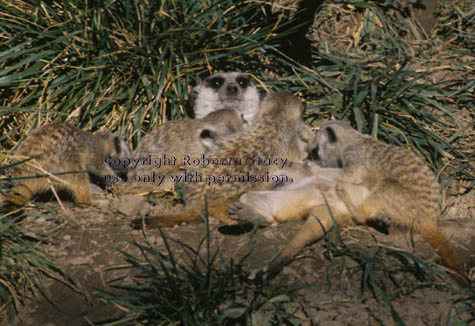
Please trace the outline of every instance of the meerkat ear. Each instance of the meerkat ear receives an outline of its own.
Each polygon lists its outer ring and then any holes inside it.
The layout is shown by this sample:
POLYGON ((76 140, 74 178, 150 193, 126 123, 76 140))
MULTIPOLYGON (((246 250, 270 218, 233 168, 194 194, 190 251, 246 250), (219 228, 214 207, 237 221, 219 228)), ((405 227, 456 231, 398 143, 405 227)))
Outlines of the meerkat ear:
POLYGON ((195 118, 196 116, 196 115, 193 109, 195 104, 195 102, 198 96, 198 92, 197 87, 194 87, 189 95, 187 104, 188 106, 187 111, 188 115, 192 118, 195 118))
POLYGON ((200 138, 203 144, 207 150, 208 150, 214 147, 216 143, 217 135, 215 132, 209 129, 203 129, 200 134, 200 138))
POLYGON ((114 135, 114 147, 116 152, 120 157, 127 158, 131 157, 131 153, 130 149, 128 145, 120 136, 116 135, 114 135))
POLYGON ((333 143, 337 142, 338 139, 335 132, 333 128, 329 127, 328 126, 325 130, 327 136, 328 142, 333 143))

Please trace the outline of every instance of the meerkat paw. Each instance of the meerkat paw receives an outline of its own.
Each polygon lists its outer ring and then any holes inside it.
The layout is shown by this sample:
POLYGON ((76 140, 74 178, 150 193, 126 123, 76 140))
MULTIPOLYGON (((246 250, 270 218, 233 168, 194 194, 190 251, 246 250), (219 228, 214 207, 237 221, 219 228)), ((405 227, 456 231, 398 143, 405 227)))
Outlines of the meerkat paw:
POLYGON ((273 279, 283 270, 284 266, 281 264, 272 264, 270 263, 261 268, 253 270, 249 273, 248 278, 249 280, 253 281, 257 284, 264 284, 269 282, 273 279))
POLYGON ((153 222, 150 218, 144 217, 140 217, 142 218, 136 218, 131 221, 130 226, 135 230, 141 230, 144 228, 152 227, 153 226, 153 222))
POLYGON ((375 229, 379 232, 386 234, 386 235, 389 234, 389 229, 390 227, 393 223, 392 218, 388 215, 379 212, 375 212, 377 213, 372 214, 368 220, 366 222, 367 225, 375 229))
POLYGON ((338 195, 338 199, 339 198, 342 200, 348 205, 347 202, 347 194, 345 188, 340 184, 336 184, 335 187, 336 194, 338 195))
POLYGON ((252 281, 256 284, 265 284, 269 282, 271 278, 270 278, 268 273, 267 270, 267 266, 265 266, 265 267, 252 270, 248 275, 248 280, 252 281))
POLYGON ((240 202, 235 202, 237 203, 229 204, 228 207, 229 215, 231 219, 242 222, 247 223, 257 222, 261 226, 268 226, 274 224, 274 219, 271 217, 267 217, 262 214, 258 212, 252 207, 240 202))
POLYGON ((393 223, 392 217, 388 215, 380 212, 376 212, 370 216, 370 220, 373 220, 378 223, 382 224, 386 224, 387 226, 391 226, 393 223))

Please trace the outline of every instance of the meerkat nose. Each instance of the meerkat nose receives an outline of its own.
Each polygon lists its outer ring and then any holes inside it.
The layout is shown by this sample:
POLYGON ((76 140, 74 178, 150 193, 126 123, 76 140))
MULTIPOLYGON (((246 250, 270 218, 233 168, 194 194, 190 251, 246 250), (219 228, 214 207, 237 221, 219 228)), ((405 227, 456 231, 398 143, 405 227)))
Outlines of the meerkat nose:
POLYGON ((236 85, 232 84, 228 85, 227 85, 226 89, 228 93, 228 94, 233 95, 235 95, 237 93, 238 89, 236 85))

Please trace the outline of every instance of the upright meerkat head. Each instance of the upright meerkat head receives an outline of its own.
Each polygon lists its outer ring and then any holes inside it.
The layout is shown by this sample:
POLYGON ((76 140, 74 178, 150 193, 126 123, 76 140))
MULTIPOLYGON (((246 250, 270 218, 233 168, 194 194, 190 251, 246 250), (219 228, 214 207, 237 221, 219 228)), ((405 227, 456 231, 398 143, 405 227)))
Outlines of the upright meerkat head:
POLYGON ((226 137, 241 131, 247 124, 247 121, 243 118, 242 114, 238 113, 235 109, 219 109, 221 110, 213 111, 200 120, 203 122, 199 137, 206 151, 210 151, 216 147, 218 142, 222 141, 226 137))
POLYGON ((314 143, 311 147, 309 158, 314 161, 319 165, 323 167, 334 168, 343 168, 343 150, 345 146, 359 140, 363 135, 358 132, 345 122, 340 120, 332 120, 323 124, 320 128, 315 139, 314 143))
POLYGON ((220 72, 212 75, 203 80, 200 84, 193 88, 189 98, 190 105, 193 107, 195 118, 202 118, 214 111, 222 109, 236 109, 248 123, 253 123, 258 113, 260 102, 260 97, 256 87, 250 77, 240 72, 220 72))

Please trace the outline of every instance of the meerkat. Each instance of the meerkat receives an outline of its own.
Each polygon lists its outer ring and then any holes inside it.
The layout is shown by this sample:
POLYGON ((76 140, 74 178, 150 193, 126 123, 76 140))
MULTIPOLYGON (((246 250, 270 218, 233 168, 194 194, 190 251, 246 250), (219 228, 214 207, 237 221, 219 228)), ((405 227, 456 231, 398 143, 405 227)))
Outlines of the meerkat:
POLYGON ((369 136, 359 133, 345 122, 334 120, 324 124, 317 133, 316 142, 311 152, 317 166, 312 166, 295 185, 285 185, 273 192, 251 192, 243 195, 238 202, 230 206, 230 218, 247 222, 254 220, 265 226, 289 220, 308 218, 301 229, 290 241, 279 255, 271 262, 268 272, 270 276, 274 275, 290 262, 297 253, 306 246, 322 238, 333 226, 333 220, 327 208, 327 202, 337 223, 342 224, 365 224, 373 220, 380 221, 399 227, 408 228, 417 233, 437 251, 445 265, 451 269, 454 278, 461 286, 467 286, 469 282, 451 244, 437 226, 437 219, 440 215, 440 187, 430 169, 419 160, 415 154, 403 148, 383 143, 369 136))
MULTIPOLYGON (((254 125, 250 127, 244 134, 227 141, 216 150, 209 153, 209 160, 198 167, 195 171, 202 177, 200 181, 185 183, 184 194, 186 205, 184 211, 178 214, 163 214, 157 217, 146 219, 145 223, 149 226, 156 224, 161 227, 169 227, 184 222, 197 222, 202 221, 202 215, 207 202, 208 214, 225 223, 229 221, 227 204, 234 202, 244 193, 251 190, 260 190, 269 188, 275 180, 271 176, 284 166, 291 166, 294 161, 301 161, 306 157, 307 153, 301 150, 303 141, 301 128, 310 128, 303 123, 302 116, 304 105, 297 97, 285 92, 271 93, 264 99, 259 110, 259 115, 254 125)), ((133 221, 133 226, 137 228, 142 226, 142 219, 133 221)))
POLYGON ((66 123, 54 123, 37 128, 19 145, 14 154, 28 160, 18 166, 19 171, 14 176, 21 177, 33 176, 31 179, 20 179, 12 189, 12 193, 6 197, 6 204, 13 207, 24 206, 28 200, 37 194, 49 190, 51 185, 61 190, 65 190, 71 193, 76 204, 91 205, 91 198, 90 179, 88 173, 92 176, 99 177, 98 181, 106 175, 113 175, 126 171, 113 170, 107 162, 115 158, 124 158, 132 156, 129 147, 124 140, 110 132, 94 134, 81 130, 66 123), (48 177, 33 177, 38 174, 48 177))
POLYGON ((234 109, 238 111, 249 124, 253 124, 258 115, 261 99, 258 90, 250 77, 240 72, 221 72, 212 75, 206 78, 198 85, 193 88, 189 98, 190 105, 193 109, 195 118, 202 118, 214 111, 221 109, 234 109))
POLYGON ((186 169, 183 163, 186 158, 194 159, 214 149, 229 136, 241 132, 247 123, 235 109, 221 109, 211 112, 202 119, 189 119, 170 121, 154 129, 141 140, 133 155, 134 159, 145 159, 144 164, 138 164, 129 170, 126 186, 126 192, 135 193, 151 192, 159 190, 166 191, 172 190, 174 185, 170 177, 179 174, 186 169), (145 158, 149 157, 154 158, 169 159, 160 163, 171 163, 159 166, 149 163, 145 158), (146 178, 155 173, 155 182, 148 182, 146 178))

